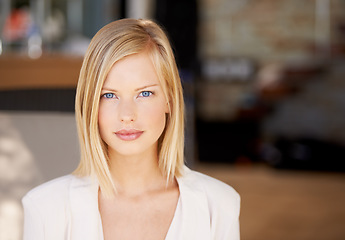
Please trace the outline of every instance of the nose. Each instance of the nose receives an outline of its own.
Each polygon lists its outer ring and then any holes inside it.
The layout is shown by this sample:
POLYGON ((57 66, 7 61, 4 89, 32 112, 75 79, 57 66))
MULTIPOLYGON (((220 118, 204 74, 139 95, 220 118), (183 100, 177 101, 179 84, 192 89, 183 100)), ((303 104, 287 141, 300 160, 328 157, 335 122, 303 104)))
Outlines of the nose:
POLYGON ((134 102, 130 100, 123 100, 119 105, 118 112, 119 116, 119 120, 124 123, 130 123, 135 121, 136 119, 136 107, 134 102))

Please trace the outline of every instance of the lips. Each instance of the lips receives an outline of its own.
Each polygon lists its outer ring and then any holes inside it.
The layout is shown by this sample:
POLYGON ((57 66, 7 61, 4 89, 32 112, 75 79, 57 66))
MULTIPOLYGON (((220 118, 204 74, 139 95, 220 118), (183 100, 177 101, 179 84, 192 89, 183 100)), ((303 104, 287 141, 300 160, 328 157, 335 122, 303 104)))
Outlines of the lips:
POLYGON ((128 129, 130 130, 122 130, 115 132, 116 136, 122 140, 125 141, 130 141, 138 139, 141 135, 142 135, 143 131, 141 131, 133 129, 128 129))

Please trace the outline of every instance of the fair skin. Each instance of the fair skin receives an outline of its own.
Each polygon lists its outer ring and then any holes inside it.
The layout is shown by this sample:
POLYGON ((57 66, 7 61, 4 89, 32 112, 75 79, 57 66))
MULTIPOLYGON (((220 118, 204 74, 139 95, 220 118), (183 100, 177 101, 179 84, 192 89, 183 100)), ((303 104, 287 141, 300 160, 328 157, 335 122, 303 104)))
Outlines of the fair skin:
POLYGON ((168 104, 161 86, 156 72, 148 53, 144 52, 128 56, 114 64, 104 83, 101 94, 99 113, 99 123, 100 135, 108 147, 109 165, 112 176, 117 189, 117 194, 112 198, 105 198, 100 189, 99 194, 99 209, 102 221, 104 240, 119 239, 151 239, 164 239, 173 219, 179 196, 179 190, 176 180, 171 181, 167 184, 166 179, 162 174, 158 166, 158 157, 157 150, 158 140, 164 130, 166 122, 166 115, 169 111, 168 104))

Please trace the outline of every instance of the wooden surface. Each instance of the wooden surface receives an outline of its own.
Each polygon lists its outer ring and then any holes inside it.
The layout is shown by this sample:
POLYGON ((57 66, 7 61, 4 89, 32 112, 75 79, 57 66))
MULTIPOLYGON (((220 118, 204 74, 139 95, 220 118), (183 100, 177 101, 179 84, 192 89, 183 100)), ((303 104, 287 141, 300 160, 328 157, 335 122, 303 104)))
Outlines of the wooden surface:
POLYGON ((252 240, 343 240, 345 236, 345 230, 344 226, 345 220, 345 173, 340 173, 285 170, 276 170, 264 165, 259 165, 251 164, 241 166, 221 164, 200 164, 197 168, 197 170, 219 179, 233 186, 241 194, 241 214, 240 218, 241 232, 241 239, 252 240))
POLYGON ((63 56, 45 56, 38 59, 31 59, 26 57, 14 56, 4 56, 0 58, 0 90, 32 89, 49 88, 72 88, 76 87, 80 70, 82 63, 82 58, 63 56))

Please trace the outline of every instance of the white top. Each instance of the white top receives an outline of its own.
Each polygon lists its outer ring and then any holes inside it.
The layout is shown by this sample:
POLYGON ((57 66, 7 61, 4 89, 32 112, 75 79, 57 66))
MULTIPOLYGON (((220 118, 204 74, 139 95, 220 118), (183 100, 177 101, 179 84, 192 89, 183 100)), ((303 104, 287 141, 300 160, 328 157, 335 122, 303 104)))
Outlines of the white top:
MULTIPOLYGON (((98 208, 98 193, 99 185, 89 177, 79 178, 73 175, 68 175, 50 181, 39 186, 30 191, 22 200, 24 208, 24 240, 93 240, 97 239, 102 240, 103 236, 102 224, 98 208)), ((239 225, 240 199, 239 195, 233 188, 226 184, 208 176, 191 170, 186 167, 183 177, 177 179, 180 195, 173 220, 167 233, 166 240, 190 240, 194 239, 201 240, 240 240, 239 225)))

